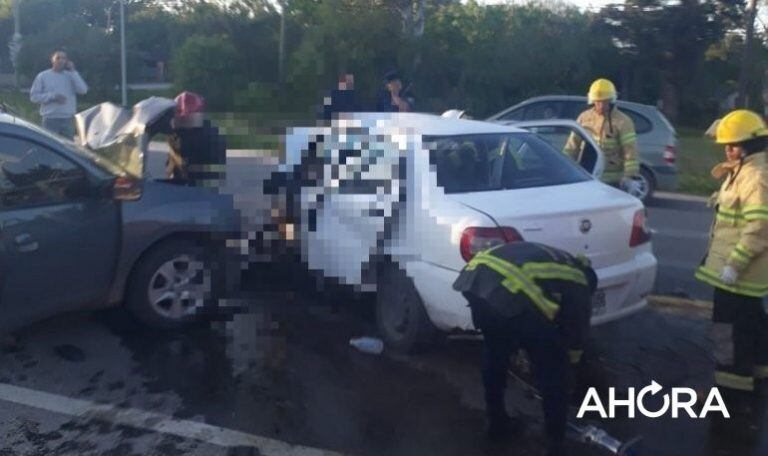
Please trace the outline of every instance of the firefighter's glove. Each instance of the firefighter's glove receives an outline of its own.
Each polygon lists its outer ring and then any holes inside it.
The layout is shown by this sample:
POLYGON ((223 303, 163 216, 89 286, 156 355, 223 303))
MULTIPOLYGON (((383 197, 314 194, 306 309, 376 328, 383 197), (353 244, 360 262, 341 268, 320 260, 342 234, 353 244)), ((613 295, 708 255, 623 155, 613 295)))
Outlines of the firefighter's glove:
POLYGON ((720 277, 721 282, 726 285, 733 285, 737 282, 738 278, 738 273, 731 265, 726 265, 722 270, 720 277))
POLYGON ((639 184, 636 180, 631 177, 624 176, 620 181, 619 186, 622 190, 631 195, 635 196, 639 193, 640 187, 639 189, 639 184))

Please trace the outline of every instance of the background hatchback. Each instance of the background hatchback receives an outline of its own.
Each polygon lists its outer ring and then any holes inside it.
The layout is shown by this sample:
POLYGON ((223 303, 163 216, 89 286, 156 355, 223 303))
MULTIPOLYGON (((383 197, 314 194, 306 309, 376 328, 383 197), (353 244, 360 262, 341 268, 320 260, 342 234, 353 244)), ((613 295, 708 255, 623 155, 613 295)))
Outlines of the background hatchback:
MULTIPOLYGON (((661 112, 653 106, 619 100, 617 104, 618 108, 633 120, 637 135, 637 144, 641 167, 641 191, 636 195, 645 202, 651 198, 655 190, 674 191, 677 186, 677 175, 676 160, 677 142, 675 129, 661 112)), ((488 121, 520 122, 525 121, 553 119, 576 119, 580 113, 588 108, 586 97, 580 96, 551 95, 531 98, 511 107, 488 118, 488 121)))

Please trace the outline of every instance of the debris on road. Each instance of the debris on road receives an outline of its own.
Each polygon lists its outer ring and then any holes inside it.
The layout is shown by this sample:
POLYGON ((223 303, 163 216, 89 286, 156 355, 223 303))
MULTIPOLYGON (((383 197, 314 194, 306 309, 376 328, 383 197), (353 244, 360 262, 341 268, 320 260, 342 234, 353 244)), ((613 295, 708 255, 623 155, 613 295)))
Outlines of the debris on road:
POLYGON ((712 302, 669 296, 652 296, 648 298, 650 307, 661 311, 694 318, 710 319, 712 312, 712 302))
POLYGON ((349 344, 360 352, 369 354, 373 354, 377 355, 382 353, 384 348, 384 344, 382 340, 378 338, 370 337, 362 337, 358 338, 354 338, 350 339, 349 344))

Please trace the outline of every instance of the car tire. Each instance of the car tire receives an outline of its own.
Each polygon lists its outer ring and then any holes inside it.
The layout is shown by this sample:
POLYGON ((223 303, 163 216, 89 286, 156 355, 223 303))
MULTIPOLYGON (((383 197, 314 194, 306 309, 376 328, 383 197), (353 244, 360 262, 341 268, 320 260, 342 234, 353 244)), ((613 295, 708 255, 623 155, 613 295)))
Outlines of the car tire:
POLYGON ((637 179, 643 189, 643 196, 639 198, 644 204, 648 204, 652 199, 656 189, 656 182, 655 178, 653 174, 650 170, 645 167, 641 167, 639 175, 637 179))
POLYGON ((412 280, 397 265, 389 264, 382 267, 377 279, 376 310, 376 323, 379 334, 389 348, 399 352, 411 352, 432 342, 437 332, 427 314, 420 296, 412 280))
POLYGON ((154 247, 141 258, 135 267, 128 284, 126 296, 126 306, 131 313, 144 324, 157 329, 178 329, 198 319, 203 313, 203 308, 208 307, 215 295, 214 285, 220 282, 213 277, 215 271, 209 256, 201 246, 194 242, 183 240, 171 240, 154 247))

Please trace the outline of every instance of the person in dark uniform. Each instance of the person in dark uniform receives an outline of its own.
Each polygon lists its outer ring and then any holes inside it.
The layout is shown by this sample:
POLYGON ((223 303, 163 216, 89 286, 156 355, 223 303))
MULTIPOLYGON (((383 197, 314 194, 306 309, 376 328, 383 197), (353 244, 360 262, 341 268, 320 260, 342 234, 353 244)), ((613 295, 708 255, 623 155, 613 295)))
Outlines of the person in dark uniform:
POLYGON ((596 287, 597 277, 585 258, 577 258, 561 250, 540 244, 527 242, 514 242, 480 252, 469 261, 453 285, 454 289, 462 293, 469 303, 474 324, 484 335, 484 361, 482 370, 488 425, 488 437, 494 440, 502 440, 511 429, 512 421, 506 411, 504 400, 507 373, 511 356, 521 349, 526 351, 532 365, 536 385, 542 396, 550 456, 565 455, 564 443, 569 403, 569 364, 579 363, 590 325, 591 309, 591 297, 596 287))
POLYGON ((411 90, 411 84, 404 87, 400 75, 395 71, 389 71, 384 76, 384 87, 377 97, 376 112, 410 112, 414 110, 415 98, 411 90))
POLYGON ((361 111, 361 107, 357 100, 357 96, 354 86, 354 74, 346 73, 339 78, 338 85, 324 101, 322 109, 322 115, 324 120, 330 120, 339 113, 348 113, 361 111))

